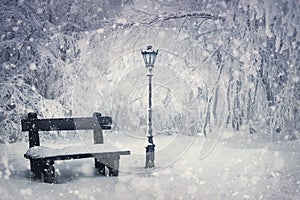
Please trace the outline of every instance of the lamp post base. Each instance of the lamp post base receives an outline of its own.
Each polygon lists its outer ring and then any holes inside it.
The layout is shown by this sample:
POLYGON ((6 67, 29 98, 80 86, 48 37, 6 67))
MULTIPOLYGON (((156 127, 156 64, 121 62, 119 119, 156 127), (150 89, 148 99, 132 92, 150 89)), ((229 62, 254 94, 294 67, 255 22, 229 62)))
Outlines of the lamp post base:
POLYGON ((155 155, 154 157, 155 153, 154 155, 155 150, 155 146, 154 144, 150 144, 145 147, 146 149, 146 159, 145 168, 151 168, 155 167, 154 161, 155 155))

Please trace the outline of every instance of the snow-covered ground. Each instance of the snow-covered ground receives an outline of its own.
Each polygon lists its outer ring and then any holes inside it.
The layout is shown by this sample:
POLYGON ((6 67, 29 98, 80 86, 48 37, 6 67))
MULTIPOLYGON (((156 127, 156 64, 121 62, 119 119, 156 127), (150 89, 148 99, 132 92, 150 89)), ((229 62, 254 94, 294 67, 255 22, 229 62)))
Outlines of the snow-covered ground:
MULTIPOLYGON (((300 141, 296 140, 274 143, 252 135, 243 134, 243 132, 235 133, 225 130, 215 131, 208 139, 201 136, 194 137, 181 135, 171 136, 155 136, 156 152, 156 169, 144 169, 145 156, 144 151, 144 145, 145 139, 132 137, 126 134, 118 133, 106 134, 105 142, 115 147, 131 149, 133 155, 121 157, 120 166, 121 171, 119 177, 104 177, 95 173, 93 159, 86 159, 66 161, 59 161, 55 162, 56 174, 56 184, 48 184, 30 179, 29 168, 29 161, 22 156, 28 150, 28 143, 0 144, 0 199, 91 199, 213 199, 300 199, 300 141)), ((43 142, 41 144, 53 147, 61 147, 76 143, 88 148, 89 137, 80 137, 80 140, 70 139, 66 142, 59 141, 43 142)))

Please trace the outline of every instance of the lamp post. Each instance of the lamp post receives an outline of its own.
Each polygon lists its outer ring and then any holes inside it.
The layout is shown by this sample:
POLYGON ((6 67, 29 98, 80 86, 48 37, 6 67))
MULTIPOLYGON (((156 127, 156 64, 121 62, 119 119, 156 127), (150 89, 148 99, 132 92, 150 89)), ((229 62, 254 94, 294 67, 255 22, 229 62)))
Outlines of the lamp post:
POLYGON ((152 75, 152 70, 154 67, 155 60, 158 53, 158 49, 156 51, 152 49, 152 46, 147 46, 147 48, 145 51, 141 51, 141 53, 143 57, 146 69, 148 69, 147 75, 149 80, 149 84, 148 103, 148 116, 147 131, 148 143, 146 147, 146 159, 145 168, 151 168, 155 166, 154 162, 154 158, 155 146, 153 142, 152 127, 152 79, 153 73, 152 75))

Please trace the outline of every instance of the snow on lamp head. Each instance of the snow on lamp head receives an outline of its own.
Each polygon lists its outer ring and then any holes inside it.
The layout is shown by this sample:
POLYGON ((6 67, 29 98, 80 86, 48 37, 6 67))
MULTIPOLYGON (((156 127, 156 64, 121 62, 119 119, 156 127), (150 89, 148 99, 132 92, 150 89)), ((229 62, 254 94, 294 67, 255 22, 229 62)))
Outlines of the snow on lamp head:
POLYGON ((141 51, 141 53, 143 57, 145 65, 145 67, 149 69, 150 71, 154 66, 155 60, 158 53, 158 50, 155 51, 151 45, 149 45, 145 51, 141 51))

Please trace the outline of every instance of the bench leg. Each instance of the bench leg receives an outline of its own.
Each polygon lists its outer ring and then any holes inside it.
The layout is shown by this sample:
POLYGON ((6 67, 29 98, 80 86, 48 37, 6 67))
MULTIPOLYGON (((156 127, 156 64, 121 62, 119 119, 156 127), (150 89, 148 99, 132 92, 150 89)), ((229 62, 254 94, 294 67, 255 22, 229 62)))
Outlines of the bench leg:
POLYGON ((105 176, 105 164, 101 163, 99 159, 95 158, 95 167, 101 175, 105 176))
POLYGON ((44 168, 44 165, 42 160, 38 160, 32 159, 30 161, 30 165, 32 176, 35 179, 41 180, 41 176, 44 168))
POLYGON ((118 176, 119 174, 119 170, 112 168, 109 167, 109 176, 118 176))
POLYGON ((47 183, 52 183, 54 182, 54 178, 55 168, 53 167, 54 161, 48 161, 32 159, 30 161, 31 170, 33 178, 38 180, 42 180, 42 174, 44 177, 44 182, 47 183))
POLYGON ((47 161, 46 163, 45 161, 43 173, 44 175, 44 182, 47 183, 54 183, 54 181, 55 169, 53 165, 54 163, 54 161, 47 161))
POLYGON ((110 161, 108 168, 109 170, 109 176, 118 176, 119 172, 119 159, 121 158, 117 157, 111 160, 110 161))
POLYGON ((118 176, 119 172, 119 162, 120 156, 116 156, 112 157, 110 155, 106 157, 96 158, 95 159, 95 167, 98 169, 100 174, 105 175, 105 167, 107 167, 109 171, 109 176, 118 176))

